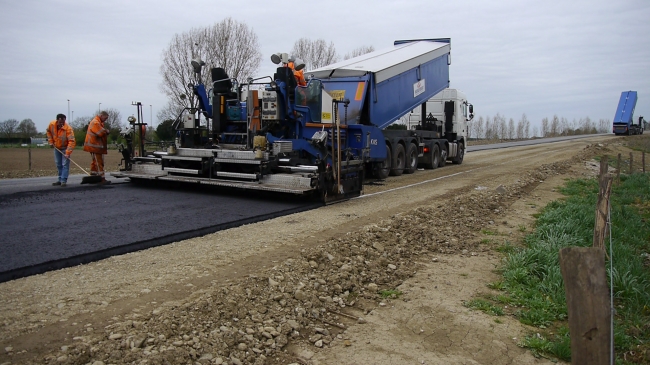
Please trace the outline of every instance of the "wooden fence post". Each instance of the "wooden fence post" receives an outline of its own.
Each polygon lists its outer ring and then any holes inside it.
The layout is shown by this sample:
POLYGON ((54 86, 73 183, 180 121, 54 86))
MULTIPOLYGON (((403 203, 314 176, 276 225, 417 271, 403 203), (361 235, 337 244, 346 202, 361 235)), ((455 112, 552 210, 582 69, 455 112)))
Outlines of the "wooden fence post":
POLYGON ((630 152, 630 158, 629 169, 629 173, 630 175, 633 174, 633 154, 634 153, 630 152))
POLYGON ((560 267, 564 282, 571 342, 571 364, 610 365, 611 353, 611 316, 609 292, 605 264, 605 253, 604 242, 608 228, 607 224, 609 200, 611 191, 612 177, 608 172, 608 156, 603 156, 600 161, 599 190, 593 241, 593 247, 567 247, 560 250, 559 255, 560 267))
POLYGON ((31 148, 31 144, 28 148, 28 161, 29 171, 33 170, 32 169, 32 159, 31 148))
POLYGON ((645 151, 642 151, 642 171, 645 175, 646 172, 645 165, 645 151))
POLYGON ((616 178, 617 182, 620 181, 620 176, 621 164, 622 156, 621 158, 621 153, 618 154, 617 167, 617 174, 616 178))
POLYGON ((559 255, 562 276, 564 280, 571 342, 571 364, 610 365, 610 346, 611 318, 609 292, 606 275, 604 254, 600 249, 592 247, 567 247, 560 250, 559 255))
POLYGON ((605 247, 604 242, 608 231, 607 220, 609 209, 609 199, 611 191, 612 182, 612 178, 610 174, 608 174, 608 156, 603 156, 600 161, 599 189, 598 198, 595 215, 595 222, 593 240, 593 246, 600 249, 605 253, 605 247))

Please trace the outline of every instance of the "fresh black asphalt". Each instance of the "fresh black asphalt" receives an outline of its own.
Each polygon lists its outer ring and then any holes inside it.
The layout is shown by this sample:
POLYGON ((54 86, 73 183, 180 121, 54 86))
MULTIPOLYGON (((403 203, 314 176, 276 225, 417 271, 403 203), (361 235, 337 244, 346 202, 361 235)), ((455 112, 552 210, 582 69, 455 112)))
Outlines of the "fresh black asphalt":
POLYGON ((225 229, 314 208, 321 205, 305 198, 246 193, 235 191, 217 191, 213 189, 179 185, 167 186, 141 186, 128 183, 116 183, 104 186, 92 186, 75 183, 63 188, 51 186, 51 178, 30 179, 21 189, 14 184, 5 184, 5 189, 0 188, 0 282, 102 259, 108 257, 203 235, 225 229))

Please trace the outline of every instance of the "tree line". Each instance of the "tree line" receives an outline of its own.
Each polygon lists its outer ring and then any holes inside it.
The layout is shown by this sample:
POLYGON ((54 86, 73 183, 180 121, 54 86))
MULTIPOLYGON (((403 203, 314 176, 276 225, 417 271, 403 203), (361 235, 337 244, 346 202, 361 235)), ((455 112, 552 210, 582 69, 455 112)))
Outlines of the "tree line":
MULTIPOLYGON (((10 119, 0 122, 0 136, 7 140, 19 138, 25 140, 34 137, 46 138, 46 131, 39 132, 31 119, 27 118, 19 123, 16 119, 10 119)), ((105 123, 105 128, 109 129, 110 133, 108 138, 109 142, 116 142, 119 138, 119 132, 126 126, 122 121, 121 113, 115 108, 105 109, 109 116, 105 123)), ((75 139, 78 145, 82 145, 84 140, 89 123, 95 117, 94 116, 84 116, 78 117, 73 120, 67 120, 68 124, 73 128, 75 139)))
POLYGON ((566 118, 555 115, 549 120, 547 117, 543 118, 539 127, 535 126, 531 128, 531 124, 525 113, 517 122, 512 118, 507 118, 498 113, 493 117, 488 116, 486 117, 481 116, 477 119, 468 122, 468 138, 474 139, 497 140, 530 139, 528 138, 540 137, 544 138, 561 136, 606 133, 611 131, 612 124, 609 119, 601 119, 597 122, 593 121, 588 117, 578 119, 574 119, 570 122, 566 118))

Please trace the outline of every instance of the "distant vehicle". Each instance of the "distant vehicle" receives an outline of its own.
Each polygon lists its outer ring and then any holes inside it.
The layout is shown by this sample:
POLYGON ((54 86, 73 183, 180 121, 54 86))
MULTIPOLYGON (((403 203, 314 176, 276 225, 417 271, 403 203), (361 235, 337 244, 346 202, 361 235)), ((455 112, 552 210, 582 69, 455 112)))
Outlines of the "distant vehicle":
POLYGON ((613 122, 613 133, 616 135, 638 135, 643 134, 645 121, 642 116, 638 118, 639 123, 635 125, 633 116, 638 97, 637 92, 635 91, 624 91, 621 95, 613 122))

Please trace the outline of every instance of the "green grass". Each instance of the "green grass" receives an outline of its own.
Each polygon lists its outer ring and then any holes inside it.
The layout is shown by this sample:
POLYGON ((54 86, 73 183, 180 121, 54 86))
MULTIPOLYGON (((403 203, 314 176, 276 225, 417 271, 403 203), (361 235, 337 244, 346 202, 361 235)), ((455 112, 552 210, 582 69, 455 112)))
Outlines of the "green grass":
POLYGON ((496 251, 507 254, 515 252, 517 249, 517 247, 513 245, 508 241, 505 241, 504 244, 496 248, 496 251))
POLYGON ((383 290, 379 291, 380 296, 383 298, 388 298, 395 299, 400 297, 403 293, 398 290, 394 289, 390 289, 392 290, 383 290))
POLYGON ((479 299, 474 299, 468 302, 465 302, 464 305, 469 308, 476 309, 480 310, 493 315, 500 316, 504 315, 503 308, 497 305, 493 305, 492 303, 485 299, 477 298, 479 299))
MULTIPOLYGON (((563 280, 559 266, 559 249, 569 246, 592 246, 595 211, 598 189, 597 180, 569 180, 561 191, 567 198, 549 204, 538 215, 534 231, 526 236, 522 248, 506 243, 496 249, 505 255, 501 269, 502 279, 487 285, 493 289, 501 291, 500 295, 472 300, 468 306, 494 314, 494 307, 505 308, 523 323, 538 328, 536 332, 526 337, 520 345, 531 349, 535 355, 570 361, 570 339, 568 331, 567 312, 563 280), (551 328, 557 331, 551 334, 551 328)), ((621 175, 621 182, 613 187, 611 198, 612 239, 614 248, 612 273, 616 311, 615 319, 615 350, 618 364, 631 363, 623 361, 623 355, 650 351, 650 269, 643 265, 650 248, 650 175, 645 174, 621 175)), ((607 261, 608 279, 610 269, 607 261)))

